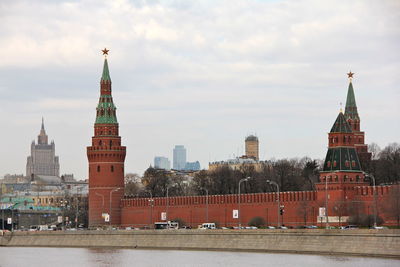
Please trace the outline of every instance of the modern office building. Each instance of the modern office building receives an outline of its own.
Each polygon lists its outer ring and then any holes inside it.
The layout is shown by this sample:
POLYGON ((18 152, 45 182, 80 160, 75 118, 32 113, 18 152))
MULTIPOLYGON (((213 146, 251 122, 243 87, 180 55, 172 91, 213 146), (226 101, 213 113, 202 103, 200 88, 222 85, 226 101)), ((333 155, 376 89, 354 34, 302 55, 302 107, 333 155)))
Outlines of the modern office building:
POLYGON ((184 146, 182 145, 176 145, 174 149, 173 150, 173 169, 178 170, 184 170, 186 165, 186 150, 184 146))
POLYGON ((59 160, 58 156, 55 156, 55 144, 53 140, 49 145, 48 142, 48 137, 45 131, 43 117, 42 122, 40 133, 38 136, 38 141, 36 145, 34 140, 31 144, 31 155, 27 157, 26 172, 26 176, 30 177, 33 175, 38 175, 59 176, 59 160))
POLYGON ((170 170, 170 160, 168 158, 160 156, 156 156, 154 159, 154 167, 158 169, 161 169, 170 170))
POLYGON ((196 162, 186 162, 185 166, 185 170, 188 171, 196 171, 200 170, 201 166, 200 168, 200 164, 199 161, 194 161, 196 162))

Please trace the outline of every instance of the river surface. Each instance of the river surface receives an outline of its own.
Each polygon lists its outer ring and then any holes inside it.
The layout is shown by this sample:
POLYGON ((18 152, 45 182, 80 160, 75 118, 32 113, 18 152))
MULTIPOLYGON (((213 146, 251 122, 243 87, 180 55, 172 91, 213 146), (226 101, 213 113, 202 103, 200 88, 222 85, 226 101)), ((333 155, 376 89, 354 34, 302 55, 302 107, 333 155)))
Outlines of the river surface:
POLYGON ((133 266, 144 267, 151 266, 162 267, 166 266, 181 267, 226 266, 230 267, 243 266, 277 266, 281 267, 304 266, 310 267, 319 266, 327 267, 331 266, 340 267, 362 267, 374 267, 383 266, 387 267, 400 266, 400 260, 362 257, 347 257, 289 254, 255 253, 237 252, 184 251, 170 250, 144 250, 122 249, 106 249, 102 248, 98 249, 86 248, 38 248, 2 247, 0 250, 0 266, 3 267, 44 267, 48 266, 57 267, 70 267, 83 266, 87 267, 96 266, 133 266))

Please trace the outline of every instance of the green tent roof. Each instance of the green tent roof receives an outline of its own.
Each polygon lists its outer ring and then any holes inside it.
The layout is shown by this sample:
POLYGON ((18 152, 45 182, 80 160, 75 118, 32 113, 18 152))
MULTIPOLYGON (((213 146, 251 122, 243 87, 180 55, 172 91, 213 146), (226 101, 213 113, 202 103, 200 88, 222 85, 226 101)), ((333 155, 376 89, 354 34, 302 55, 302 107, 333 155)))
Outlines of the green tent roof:
POLYGON ((346 118, 359 119, 355 97, 353 86, 351 82, 349 84, 348 90, 346 103, 345 110, 345 116, 346 118))
POLYGON ((329 148, 324 162, 323 171, 361 171, 361 167, 357 153, 355 148, 349 147, 336 147, 334 148, 329 148))
POLYGON ((101 81, 111 81, 110 75, 109 72, 108 63, 106 58, 104 61, 103 69, 102 78, 101 76, 101 81))
POLYGON ((337 117, 337 118, 330 131, 332 133, 351 133, 352 131, 350 126, 346 120, 342 112, 341 111, 337 117))

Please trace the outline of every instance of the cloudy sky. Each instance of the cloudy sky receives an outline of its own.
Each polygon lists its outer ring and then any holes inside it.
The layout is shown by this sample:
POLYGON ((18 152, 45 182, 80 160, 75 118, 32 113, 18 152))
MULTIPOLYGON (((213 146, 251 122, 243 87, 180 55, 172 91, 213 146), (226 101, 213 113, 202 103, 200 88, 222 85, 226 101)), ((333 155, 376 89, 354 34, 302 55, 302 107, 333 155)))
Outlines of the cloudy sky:
POLYGON ((288 1, 234 0, 102 1, 97 0, 67 1, 16 1, 0 1, 0 119, 1 131, 0 176, 7 173, 24 173, 31 142, 39 132, 43 115, 49 139, 54 139, 62 173, 74 173, 79 180, 87 177, 86 146, 91 143, 103 61, 100 49, 110 48, 109 63, 121 135, 127 148, 126 171, 141 173, 151 164, 155 155, 171 157, 173 146, 179 144, 186 145, 189 161, 200 160, 202 167, 207 167, 209 161, 223 160, 243 153, 245 136, 254 132, 260 138, 260 155, 261 159, 301 157, 324 158, 327 145, 327 134, 339 111, 341 102, 345 103, 348 84, 346 73, 350 70, 356 73, 353 81, 362 128, 366 133, 366 143, 374 142, 383 147, 389 143, 400 141, 399 105, 400 95, 400 1, 334 1, 302 0, 288 1))

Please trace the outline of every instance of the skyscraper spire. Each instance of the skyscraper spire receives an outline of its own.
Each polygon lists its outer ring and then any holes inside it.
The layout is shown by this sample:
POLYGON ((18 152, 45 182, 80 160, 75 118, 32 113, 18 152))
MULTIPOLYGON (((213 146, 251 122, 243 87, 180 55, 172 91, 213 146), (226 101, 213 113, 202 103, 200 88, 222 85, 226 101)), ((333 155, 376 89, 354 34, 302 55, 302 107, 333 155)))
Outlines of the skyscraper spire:
POLYGON ((42 118, 41 129, 39 134, 38 137, 38 144, 46 144, 47 146, 48 142, 48 137, 45 131, 44 124, 44 120, 42 116, 42 118))

